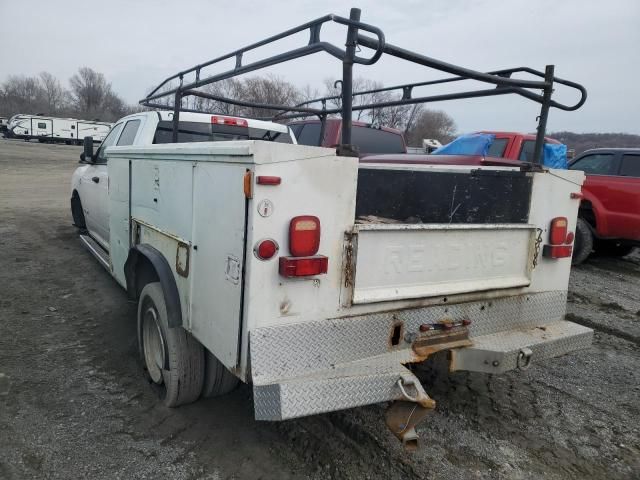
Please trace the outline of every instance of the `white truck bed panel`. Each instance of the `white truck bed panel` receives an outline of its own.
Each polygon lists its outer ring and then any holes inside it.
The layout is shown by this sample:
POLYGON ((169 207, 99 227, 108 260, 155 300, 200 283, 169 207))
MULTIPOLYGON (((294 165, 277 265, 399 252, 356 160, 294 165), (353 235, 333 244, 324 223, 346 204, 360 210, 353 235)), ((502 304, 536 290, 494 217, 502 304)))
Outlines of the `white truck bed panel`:
POLYGON ((462 293, 474 291, 527 286, 530 282, 530 266, 535 227, 526 225, 432 225, 381 225, 376 228, 357 229, 356 267, 353 303, 364 303, 462 293))
POLYGON ((193 167, 193 220, 190 281, 191 285, 191 301, 190 324, 192 332, 210 351, 215 352, 218 359, 229 368, 234 368, 238 360, 238 337, 241 326, 241 308, 243 249, 245 237, 245 199, 242 186, 245 169, 244 165, 202 162, 193 167))

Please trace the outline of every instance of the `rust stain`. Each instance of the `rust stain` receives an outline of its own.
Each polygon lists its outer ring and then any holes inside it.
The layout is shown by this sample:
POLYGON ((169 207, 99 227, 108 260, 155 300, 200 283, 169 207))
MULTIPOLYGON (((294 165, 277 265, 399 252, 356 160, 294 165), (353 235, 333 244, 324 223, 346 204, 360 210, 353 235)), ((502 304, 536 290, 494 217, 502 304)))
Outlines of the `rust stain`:
POLYGON ((176 251, 176 261, 175 265, 177 273, 183 277, 187 278, 189 274, 190 254, 190 248, 188 244, 183 242, 179 242, 176 251))
POLYGON ((412 344, 412 362, 418 363, 424 361, 430 356, 440 351, 472 346, 473 342, 469 338, 469 329, 465 326, 456 326, 446 330, 441 329, 428 331, 420 334, 412 344))

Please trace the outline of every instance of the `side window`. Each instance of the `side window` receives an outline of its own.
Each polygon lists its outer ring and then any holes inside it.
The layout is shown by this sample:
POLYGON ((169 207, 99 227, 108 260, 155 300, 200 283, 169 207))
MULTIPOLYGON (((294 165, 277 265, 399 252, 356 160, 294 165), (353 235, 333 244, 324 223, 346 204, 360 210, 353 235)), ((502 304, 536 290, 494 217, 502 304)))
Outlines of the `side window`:
POLYGON ((622 162, 620 171, 620 175, 633 177, 640 178, 640 154, 624 154, 622 158, 622 162))
POLYGON ((141 121, 139 120, 129 120, 125 125, 123 129, 117 144, 119 146, 133 145, 134 141, 140 125, 141 121))
POLYGON ((521 161, 529 162, 533 162, 535 146, 535 141, 530 140, 523 141, 520 154, 518 158, 521 161))
POLYGON ((487 156, 492 157, 503 157, 508 140, 507 138, 496 138, 492 143, 489 148, 487 152, 487 156))
POLYGON ((297 140, 304 125, 305 124, 291 124, 290 127, 292 131, 296 138, 297 140))
POLYGON ((574 162, 570 167, 571 170, 581 170, 588 174, 605 175, 610 175, 613 159, 613 154, 592 154, 581 158, 574 162))
POLYGON ((113 128, 102 142, 97 152, 96 157, 96 164, 105 164, 107 161, 105 153, 105 149, 110 146, 114 145, 117 137, 120 131, 122 124, 120 123, 113 127, 113 128))
POLYGON ((38 128, 41 129, 46 129, 47 127, 46 123, 40 122, 38 122, 38 128))
POLYGON ((312 123, 304 124, 299 133, 296 134, 298 143, 300 144, 312 146, 320 146, 320 136, 321 124, 317 122, 312 123))

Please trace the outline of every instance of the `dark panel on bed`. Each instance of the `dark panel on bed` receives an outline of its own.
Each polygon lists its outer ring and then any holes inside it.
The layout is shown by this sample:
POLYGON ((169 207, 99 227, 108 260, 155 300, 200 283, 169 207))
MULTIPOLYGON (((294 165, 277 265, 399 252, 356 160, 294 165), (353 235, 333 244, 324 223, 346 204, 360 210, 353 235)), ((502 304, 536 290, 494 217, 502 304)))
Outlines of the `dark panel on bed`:
POLYGON ((532 185, 532 178, 524 172, 479 170, 468 172, 445 172, 371 169, 361 168, 359 172, 356 209, 356 217, 372 215, 410 223, 527 223, 532 185))

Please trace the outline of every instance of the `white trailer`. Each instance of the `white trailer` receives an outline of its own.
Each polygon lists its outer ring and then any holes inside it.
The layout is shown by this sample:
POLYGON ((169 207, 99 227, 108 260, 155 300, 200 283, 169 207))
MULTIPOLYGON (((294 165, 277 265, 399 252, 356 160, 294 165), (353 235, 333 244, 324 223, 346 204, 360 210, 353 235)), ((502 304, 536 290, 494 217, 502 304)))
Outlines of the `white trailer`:
POLYGON ((81 144, 85 136, 92 136, 95 142, 101 142, 105 137, 112 126, 111 123, 95 121, 81 120, 70 118, 46 117, 47 116, 18 114, 12 117, 9 122, 5 136, 9 138, 18 138, 27 140, 36 139, 42 142, 63 142, 69 144, 81 144))

